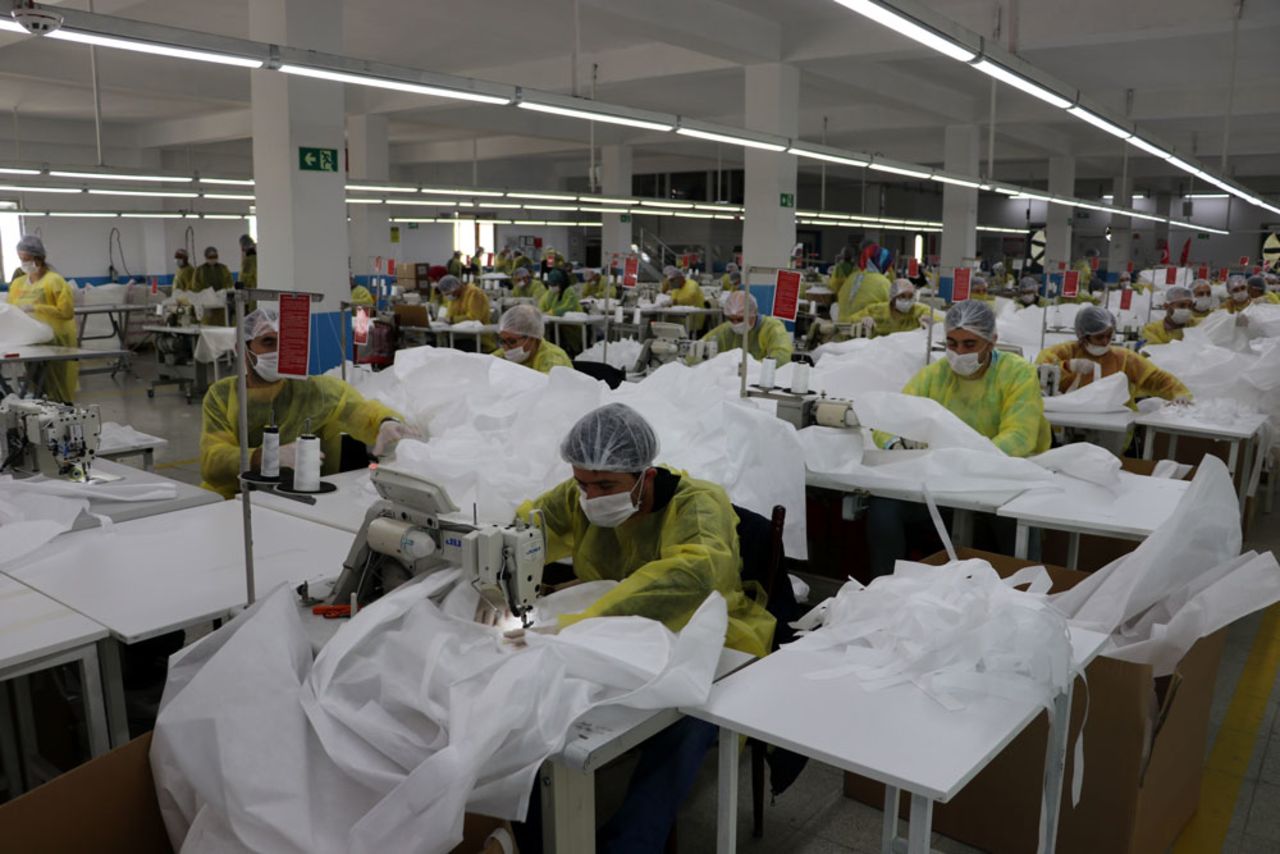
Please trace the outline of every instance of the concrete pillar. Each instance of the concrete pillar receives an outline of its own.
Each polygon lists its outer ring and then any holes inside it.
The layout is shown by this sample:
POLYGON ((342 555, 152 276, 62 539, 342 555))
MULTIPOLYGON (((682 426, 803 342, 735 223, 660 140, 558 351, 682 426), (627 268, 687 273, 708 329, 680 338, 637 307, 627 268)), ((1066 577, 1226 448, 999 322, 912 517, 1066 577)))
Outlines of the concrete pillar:
MULTIPOLYGON (((1132 217, 1112 215, 1110 223, 1111 240, 1109 244, 1107 262, 1107 280, 1113 283, 1117 281, 1121 273, 1126 272, 1129 260, 1134 260, 1133 249, 1132 217)), ((1113 204, 1122 207, 1132 207, 1132 179, 1117 177, 1113 181, 1113 204)))
MULTIPOLYGON (((259 240, 259 286, 266 288, 304 290, 323 293, 324 301, 313 308, 311 372, 321 372, 340 363, 339 302, 349 297, 344 155, 344 85, 263 70, 251 72, 251 103, 256 206, 259 240), (300 170, 300 147, 327 149, 336 152, 336 172, 300 170)), ((259 0, 249 5, 249 35, 251 39, 341 53, 343 8, 340 0, 259 0)))
MULTIPOLYGON (((631 197, 632 190, 633 148, 623 145, 606 145, 601 148, 601 195, 617 197, 631 197)), ((602 266, 610 263, 612 254, 623 256, 628 252, 633 239, 630 215, 618 214, 602 214, 602 266)))
MULTIPOLYGON (((796 157, 745 147, 745 165, 743 253, 745 266, 789 268, 796 239, 794 203, 797 185, 796 157), (791 200, 790 206, 783 206, 782 200, 785 195, 791 200)), ((798 137, 799 71, 795 67, 773 63, 745 67, 745 127, 755 131, 775 134, 789 138, 798 137)), ((772 310, 772 286, 755 290, 763 311, 772 310)))
MULTIPOLYGON (((346 126, 349 176, 352 183, 384 182, 389 179, 388 119, 381 115, 359 115, 348 118, 346 126)), ((390 243, 389 209, 385 206, 351 205, 349 211, 350 270, 357 278, 375 274, 375 259, 381 257, 385 260, 393 257, 399 262, 396 252, 400 246, 390 243)))
MULTIPOLYGON (((978 190, 949 184, 943 184, 943 230, 941 238, 940 263, 942 278, 940 290, 949 295, 951 271, 957 267, 970 265, 976 254, 976 236, 978 201, 978 190)), ((978 125, 947 126, 945 133, 945 171, 972 176, 978 175, 980 144, 978 125)))
MULTIPOLYGON (((1046 259, 1046 272, 1057 274, 1057 262, 1067 262, 1069 267, 1072 260, 1072 228, 1071 224, 1072 208, 1063 205, 1049 204, 1046 217, 1046 259)), ((1069 196, 1075 197, 1075 161, 1073 157, 1063 156, 1050 158, 1048 189, 1050 194, 1069 196)))
POLYGON ((180 247, 166 245, 166 220, 141 220, 142 229, 143 261, 140 272, 148 276, 163 276, 177 271, 173 258, 173 251, 180 247))

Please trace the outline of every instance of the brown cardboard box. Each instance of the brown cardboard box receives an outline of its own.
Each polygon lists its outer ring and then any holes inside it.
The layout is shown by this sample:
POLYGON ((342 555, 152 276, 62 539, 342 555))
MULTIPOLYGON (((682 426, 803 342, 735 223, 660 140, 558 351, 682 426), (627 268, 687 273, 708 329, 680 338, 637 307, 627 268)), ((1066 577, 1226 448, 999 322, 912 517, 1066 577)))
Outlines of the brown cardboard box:
MULTIPOLYGON (((1071 738, 1079 732, 1086 705, 1084 782, 1080 804, 1072 809, 1069 791, 1074 766, 1069 752, 1057 848, 1061 854, 1148 854, 1169 849, 1198 806, 1211 699, 1225 636, 1223 631, 1199 641, 1181 661, 1174 676, 1155 681, 1150 667, 1099 656, 1086 670, 1087 690, 1077 681, 1072 712, 1071 738)), ((1022 854, 1036 849, 1048 724, 1043 713, 948 804, 935 806, 933 830, 995 854, 1022 854)), ((880 808, 884 803, 883 785, 847 773, 844 794, 880 808)), ((962 548, 957 556, 986 558, 1004 577, 1033 563, 962 548)), ((1070 589, 1087 574, 1048 566, 1055 592, 1070 589)), ((945 563, 945 553, 930 557, 926 563, 945 563)))
MULTIPOLYGON (((0 807, 0 847, 5 851, 50 854, 173 854, 156 801, 154 783, 148 757, 151 740, 150 732, 63 775, 0 807)), ((506 823, 489 817, 466 815, 464 825, 464 840, 451 854, 503 854, 498 842, 484 846, 490 832, 506 823)))

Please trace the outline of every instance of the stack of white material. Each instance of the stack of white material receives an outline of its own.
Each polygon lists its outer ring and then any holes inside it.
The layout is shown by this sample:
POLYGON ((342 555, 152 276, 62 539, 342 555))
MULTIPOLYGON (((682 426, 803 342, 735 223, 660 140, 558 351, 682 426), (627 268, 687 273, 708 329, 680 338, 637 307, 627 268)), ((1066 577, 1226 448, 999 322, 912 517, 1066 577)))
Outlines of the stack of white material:
POLYGON ((18 306, 0 302, 0 348, 8 351, 27 346, 51 343, 54 337, 52 327, 34 318, 18 306))
POLYGON ((606 356, 604 342, 598 342, 586 350, 578 357, 578 361, 604 363, 620 370, 631 370, 635 365, 641 354, 643 347, 640 342, 632 338, 628 338, 618 341, 612 341, 608 343, 606 356))
POLYGON ((217 632, 179 653, 172 661, 150 754, 161 811, 174 848, 186 852, 447 852, 460 841, 464 810, 510 819, 523 819, 539 764, 561 748, 572 721, 595 706, 613 704, 645 709, 701 704, 708 696, 728 622, 724 600, 713 592, 677 636, 655 621, 632 616, 587 619, 553 635, 530 635, 522 649, 502 640, 501 631, 448 615, 435 601, 457 580, 457 572, 442 572, 401 588, 373 604, 340 629, 314 660, 291 592, 282 587, 217 632))

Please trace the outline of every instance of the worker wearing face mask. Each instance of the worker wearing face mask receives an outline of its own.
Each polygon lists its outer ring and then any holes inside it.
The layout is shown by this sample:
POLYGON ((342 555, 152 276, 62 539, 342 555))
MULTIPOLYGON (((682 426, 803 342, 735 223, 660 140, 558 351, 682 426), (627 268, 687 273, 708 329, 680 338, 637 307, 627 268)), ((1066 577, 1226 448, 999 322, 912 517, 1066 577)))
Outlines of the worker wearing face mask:
POLYGON ((1251 303, 1258 304, 1280 304, 1280 296, 1268 290, 1265 276, 1254 274, 1247 279, 1247 287, 1251 303))
POLYGON ((185 249, 177 249, 174 254, 176 270, 172 283, 172 291, 189 291, 194 290, 194 268, 190 265, 188 253, 185 249))
MULTIPOLYGON (((62 276, 48 267, 46 251, 41 239, 33 235, 26 235, 16 244, 21 273, 11 282, 7 296, 7 303, 17 307, 34 319, 50 327, 53 333, 52 345, 75 348, 80 344, 74 312, 74 295, 71 287, 62 276)), ((50 399, 72 404, 78 389, 79 366, 77 361, 67 360, 47 363, 44 375, 44 392, 50 399)))
POLYGON ((1143 330, 1143 337, 1150 345, 1159 345, 1183 339, 1185 329, 1197 325, 1198 321, 1194 315, 1195 299, 1191 289, 1183 286, 1168 287, 1165 293, 1165 317, 1147 324, 1143 330))
POLYGON ((1032 276, 1024 276, 1019 280, 1015 305, 1019 309, 1037 306, 1043 307, 1047 305, 1047 301, 1043 300, 1039 295, 1039 282, 1032 276))
MULTIPOLYGON (((977 300, 968 300, 952 305, 944 319, 947 351, 945 360, 935 361, 918 372, 903 388, 903 393, 935 400, 1011 457, 1027 457, 1049 450, 1052 432, 1046 417, 1036 368, 1017 355, 997 350, 997 321, 991 306, 977 300)), ((908 527, 930 528, 927 510, 923 505, 876 497, 869 505, 868 525, 876 533, 871 542, 871 572, 875 576, 891 574, 895 560, 906 556, 908 527)), ((989 548, 1012 547, 1015 527, 987 519, 989 548)), ((875 430, 873 436, 880 448, 914 447, 910 438, 894 436, 875 430)))
MULTIPOLYGON (((668 293, 674 306, 687 306, 695 308, 705 308, 707 304, 703 293, 696 280, 691 277, 687 277, 678 270, 674 270, 669 281, 670 287, 668 293)), ((692 335, 700 334, 705 326, 705 316, 687 318, 687 327, 692 335)))
POLYGON ((740 270, 739 265, 733 262, 726 263, 725 271, 721 279, 721 287, 723 291, 730 292, 740 289, 741 285, 740 270), (739 276, 736 280, 732 277, 736 274, 739 276))
POLYGON ((1061 391, 1066 392, 1087 385, 1095 379, 1123 372, 1128 379, 1130 394, 1129 407, 1135 409, 1138 398, 1157 397, 1179 403, 1190 402, 1192 395, 1185 385, 1174 375, 1157 367, 1148 359, 1128 349, 1111 345, 1115 330, 1115 317, 1102 307, 1086 306, 1077 313, 1074 325, 1078 340, 1055 345, 1042 350, 1037 358, 1037 364, 1057 364, 1061 366, 1061 391))
MULTIPOLYGON (((491 316, 491 310, 488 298, 482 289, 473 283, 463 283, 456 276, 446 275, 440 281, 437 287, 442 296, 443 302, 441 306, 439 319, 452 325, 468 321, 489 324, 491 316)), ((496 341, 492 335, 486 334, 481 336, 479 343, 482 352, 491 351, 497 346, 496 341)))
POLYGON ((572 368, 572 362, 564 350, 545 338, 543 315, 533 305, 521 304, 508 309, 500 318, 498 335, 500 347, 492 354, 543 373, 549 373, 553 367, 560 366, 572 368))
POLYGON ((851 316, 849 320, 850 324, 862 324, 869 332, 870 338, 918 329, 940 319, 930 307, 917 302, 915 298, 915 287, 908 279, 896 279, 890 287, 888 301, 874 304, 851 316))
MULTIPOLYGON (((220 263, 217 247, 209 246, 204 251, 205 263, 196 268, 193 274, 193 283, 192 290, 197 292, 206 290, 225 291, 234 289, 234 280, 228 267, 220 263)), ((227 325, 226 309, 206 309, 203 319, 204 323, 215 325, 227 325)))
POLYGON ((448 275, 461 279, 465 271, 465 266, 462 257, 461 250, 455 250, 452 254, 446 265, 448 275))
POLYGON ((684 278, 679 268, 672 265, 666 265, 663 270, 662 277, 660 281, 659 293, 664 294, 668 294, 673 287, 677 287, 682 283, 684 278))
POLYGON ((511 275, 512 287, 511 297, 516 298, 534 299, 536 305, 540 303, 546 292, 546 288, 542 281, 534 278, 528 267, 517 267, 511 275))
POLYGON ((1192 289, 1193 297, 1193 318, 1199 321, 1209 316, 1216 308, 1211 285, 1209 281, 1204 279, 1195 279, 1192 289))
MULTIPOLYGON (((570 286, 568 274, 562 269, 552 267, 546 278, 546 291, 538 305, 543 314, 559 317, 571 312, 582 312, 582 307, 576 289, 570 286)), ((584 335, 581 327, 559 329, 558 339, 569 354, 574 355, 581 353, 584 348, 584 335)))
POLYGON ((792 338, 780 319, 773 317, 760 318, 756 298, 742 291, 734 291, 726 300, 723 310, 726 320, 704 336, 702 340, 716 342, 719 353, 741 348, 745 338, 749 354, 756 359, 773 358, 780 367, 791 362, 793 347, 792 338))
MULTIPOLYGON (((725 491, 719 486, 655 464, 659 441, 647 421, 631 407, 614 403, 590 412, 573 426, 560 447, 561 458, 572 467, 573 477, 519 508, 516 515, 528 522, 536 509, 546 533, 546 557, 549 562, 571 557, 575 576, 583 580, 616 580, 618 585, 581 612, 560 616, 560 628, 594 617, 639 616, 660 621, 675 632, 682 628, 713 590, 724 596, 729 614, 725 645, 761 657, 769 651, 775 623, 764 607, 742 591, 737 516, 725 491)), ((686 717, 646 743, 622 804, 597 835, 603 851, 660 851, 706 753, 717 735, 714 726, 686 717)))
POLYGON ((994 298, 989 293, 989 283, 987 279, 979 275, 973 277, 971 284, 970 298, 985 302, 989 304, 994 303, 994 298))
POLYGON ((1222 307, 1229 313, 1234 314, 1244 311, 1251 303, 1248 283, 1245 277, 1237 274, 1229 276, 1227 282, 1228 299, 1222 307))
POLYGON ((864 248, 859 258, 859 268, 850 273, 837 291, 837 322, 844 323, 851 322, 853 316, 873 305, 887 302, 890 298, 891 283, 885 274, 892 268, 892 252, 872 243, 864 248))
POLYGON ((495 260, 494 271, 498 273, 504 273, 510 276, 514 269, 514 261, 510 247, 505 247, 499 251, 495 260))
MULTIPOLYGON (((296 458, 296 439, 308 431, 321 439, 323 475, 337 473, 341 455, 341 438, 344 433, 368 445, 376 457, 390 452, 398 440, 419 435, 401 422, 400 415, 379 402, 364 399, 351 385, 331 376, 312 376, 305 379, 284 379, 278 371, 279 319, 275 308, 261 308, 246 316, 242 332, 246 343, 246 382, 249 404, 247 445, 251 449, 250 466, 254 472, 261 468, 263 428, 273 423, 279 427, 279 455, 281 468, 293 468, 296 458)), ((202 486, 229 499, 239 491, 240 460, 238 378, 228 376, 211 385, 204 398, 200 453, 202 486)))
POLYGON ((597 271, 588 269, 585 273, 585 280, 582 287, 581 298, 586 299, 617 299, 616 287, 597 271))

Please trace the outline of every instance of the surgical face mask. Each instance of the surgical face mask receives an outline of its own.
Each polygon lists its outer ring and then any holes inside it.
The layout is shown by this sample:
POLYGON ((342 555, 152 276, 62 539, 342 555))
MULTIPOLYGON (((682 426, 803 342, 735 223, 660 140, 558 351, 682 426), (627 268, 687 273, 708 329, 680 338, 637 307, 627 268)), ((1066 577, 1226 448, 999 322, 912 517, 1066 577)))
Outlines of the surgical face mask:
POLYGON ((1192 310, 1187 308, 1177 308, 1172 311, 1171 318, 1174 323, 1180 325, 1186 325, 1192 318, 1192 310))
POLYGON ((1084 347, 1087 352, 1094 357, 1101 357, 1110 352, 1110 345, 1097 345, 1090 343, 1085 343, 1084 347))
POLYGON ((747 334, 750 328, 750 324, 745 319, 739 322, 731 322, 731 328, 733 332, 739 335, 743 335, 747 334))
POLYGON ((255 354, 252 362, 254 371, 260 378, 269 383, 273 383, 281 379, 278 369, 278 352, 255 354))
POLYGON ((176 266, 180 269, 187 266, 187 260, 184 258, 175 258, 176 266))
POLYGON ((615 528, 623 523, 637 512, 639 497, 632 494, 641 487, 644 481, 642 476, 637 482, 635 489, 624 492, 587 499, 585 491, 580 490, 580 505, 589 522, 596 527, 615 528))
POLYGON ((983 367, 982 354, 975 352, 961 354, 947 349, 946 356, 953 372, 962 377, 969 377, 978 372, 983 367))
POLYGON ((894 299, 894 305, 897 310, 902 313, 906 313, 910 311, 911 307, 914 303, 914 298, 908 297, 894 299))
POLYGON ((518 346, 511 349, 504 349, 503 353, 506 359, 515 363, 524 363, 528 358, 530 354, 522 346, 518 346))
POLYGON ((1232 299, 1237 302, 1246 302, 1249 298, 1248 290, 1232 290, 1230 293, 1232 299))
POLYGON ((38 267, 37 263, 34 261, 25 261, 21 263, 21 268, 25 274, 29 275, 33 274, 37 271, 38 267))
POLYGON ((1024 303, 1029 305, 1034 303, 1037 299, 1037 293, 1027 293, 1020 296, 1020 300, 1024 303))
POLYGON ((1206 312, 1212 309, 1212 296, 1207 297, 1197 297, 1195 300, 1195 310, 1201 312, 1206 312))

